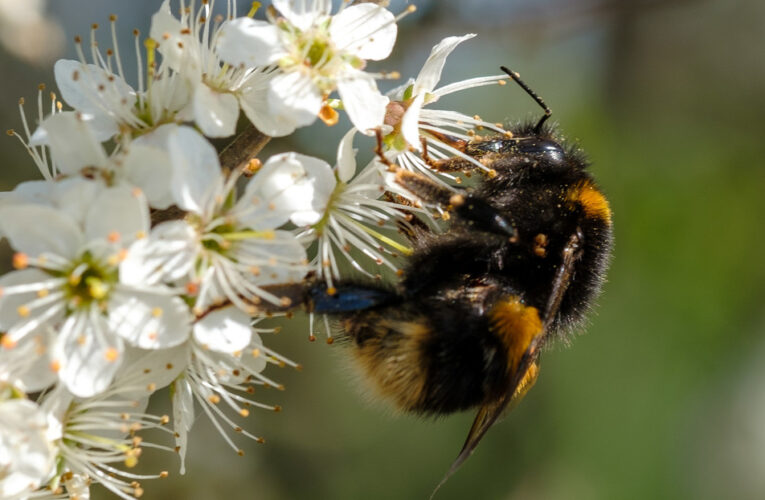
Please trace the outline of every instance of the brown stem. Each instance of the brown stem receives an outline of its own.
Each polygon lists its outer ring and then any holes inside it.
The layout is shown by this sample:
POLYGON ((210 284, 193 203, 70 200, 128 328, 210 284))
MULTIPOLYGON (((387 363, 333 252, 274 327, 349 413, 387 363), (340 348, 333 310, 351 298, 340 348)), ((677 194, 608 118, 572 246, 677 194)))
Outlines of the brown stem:
POLYGON ((230 170, 247 167, 250 162, 263 148, 269 141, 271 137, 262 133, 256 128, 252 124, 248 124, 246 128, 227 146, 223 150, 219 155, 222 168, 230 170))

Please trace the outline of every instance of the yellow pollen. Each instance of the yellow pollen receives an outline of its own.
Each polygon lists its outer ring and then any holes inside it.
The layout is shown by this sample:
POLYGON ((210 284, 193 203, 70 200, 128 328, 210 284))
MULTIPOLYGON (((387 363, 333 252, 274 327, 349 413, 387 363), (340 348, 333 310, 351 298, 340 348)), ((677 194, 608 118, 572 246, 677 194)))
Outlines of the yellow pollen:
POLYGON ((37 296, 40 298, 43 298, 48 296, 49 294, 49 290, 47 289, 42 289, 37 292, 37 296))
POLYGON ((155 317, 161 317, 163 313, 163 312, 162 308, 158 307, 155 307, 152 311, 152 316, 155 317))
POLYGON ((0 340, 0 343, 4 349, 12 349, 17 346, 17 341, 14 340, 7 334, 2 337, 2 340, 0 340))
POLYGON ((131 468, 135 467, 138 463, 138 458, 132 455, 128 455, 125 459, 124 462, 126 467, 131 468))
MULTIPOLYGON (((253 157, 248 163, 243 172, 247 176, 251 176, 261 168, 263 164, 259 159, 253 157)), ((253 203, 256 203, 257 199, 253 199, 253 203)))
POLYGON ((18 307, 17 310, 18 315, 22 317, 28 317, 30 313, 30 310, 28 306, 23 305, 18 307))
POLYGON ((27 255, 23 253, 15 253, 13 257, 13 267, 18 270, 28 268, 29 260, 27 255))
POLYGON ((339 120, 339 115, 337 111, 326 103, 320 110, 318 116, 327 126, 333 126, 337 124, 339 120))
POLYGON ((252 356, 255 358, 259 357, 261 353, 259 349, 256 348, 251 351, 252 356))
POLYGON ((154 383, 149 383, 146 388, 148 392, 154 392, 156 389, 156 384, 154 383))
POLYGON ((213 404, 218 404, 220 401, 220 396, 214 394, 208 397, 209 402, 213 404))
POLYGON ((80 335, 77 339, 77 341, 78 345, 83 346, 87 343, 87 337, 83 335, 80 335))
POLYGON ((107 348, 104 354, 105 359, 110 362, 115 362, 119 357, 119 353, 117 349, 113 347, 108 347, 110 348, 107 348))
POLYGON ((50 364, 50 366, 49 367, 52 372, 56 373, 60 370, 61 366, 60 361, 56 360, 53 360, 50 364))
POLYGON ((167 478, 169 475, 168 471, 161 471, 159 475, 160 478, 167 478))
POLYGON ((496 83, 498 83, 498 85, 502 86, 507 84, 507 81, 505 80, 500 80, 496 83))
POLYGON ((250 413, 249 410, 245 409, 241 409, 239 412, 240 415, 245 418, 249 416, 250 413))
POLYGON ((138 231, 135 236, 136 236, 137 239, 143 239, 147 236, 145 231, 138 231))
POLYGON ((88 290, 91 297, 97 300, 105 298, 108 292, 107 288, 104 284, 102 280, 98 279, 88 279, 88 290))
POLYGON ((170 421, 170 419, 168 415, 163 415, 162 417, 161 415, 160 421, 159 421, 161 425, 165 425, 169 423, 170 421))

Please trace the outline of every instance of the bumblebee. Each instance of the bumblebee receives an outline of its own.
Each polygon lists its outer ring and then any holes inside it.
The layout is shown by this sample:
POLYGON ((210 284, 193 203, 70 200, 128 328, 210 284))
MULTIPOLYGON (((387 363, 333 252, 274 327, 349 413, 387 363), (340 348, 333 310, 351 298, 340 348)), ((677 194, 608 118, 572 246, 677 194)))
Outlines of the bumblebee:
MULTIPOLYGON (((470 455, 490 427, 509 408, 517 404, 534 383, 539 372, 539 354, 551 339, 566 336, 583 318, 600 289, 608 263, 613 239, 610 205, 587 171, 588 164, 580 150, 566 144, 554 128, 545 124, 552 111, 515 73, 503 68, 545 111, 536 124, 515 126, 508 135, 480 137, 465 142, 448 136, 438 137, 494 171, 472 190, 452 191, 414 173, 398 169, 397 182, 423 200, 445 207, 453 214, 451 226, 442 234, 418 227, 408 233, 414 247, 399 288, 392 290, 376 284, 341 284, 331 291, 320 285, 311 288, 304 299, 313 312, 337 316, 356 360, 378 393, 404 411, 425 415, 443 415, 470 409, 478 410, 463 447, 441 485, 470 455)), ((423 158, 440 171, 464 171, 474 168, 471 162, 458 157, 433 162, 424 149, 423 158)))

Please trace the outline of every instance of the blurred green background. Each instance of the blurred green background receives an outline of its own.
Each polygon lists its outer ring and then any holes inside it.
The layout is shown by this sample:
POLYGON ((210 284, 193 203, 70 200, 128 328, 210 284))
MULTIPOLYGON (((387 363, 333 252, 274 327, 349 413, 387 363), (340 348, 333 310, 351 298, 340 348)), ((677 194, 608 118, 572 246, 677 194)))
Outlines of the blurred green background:
MULTIPOLYGON (((415 76, 433 45, 445 36, 476 32, 480 36, 460 47, 449 60, 441 83, 497 72, 501 63, 514 69, 548 102, 563 130, 590 154, 593 172, 610 199, 614 214, 615 252, 607 283, 588 327, 572 344, 544 354, 540 379, 521 405, 491 430, 472 458, 440 491, 437 499, 526 499, 765 498, 765 267, 763 263, 765 200, 765 3, 759 0, 707 1, 681 0, 419 1, 417 12, 400 23, 399 41, 391 59, 376 67, 400 71, 404 77, 415 76)), ((170 479, 146 482, 144 499, 359 499, 426 498, 457 454, 472 420, 470 413, 434 421, 392 414, 391 410, 367 402, 340 346, 307 342, 307 321, 300 314, 280 334, 264 339, 273 349, 305 365, 303 372, 272 368, 265 374, 286 384, 287 391, 260 390, 258 398, 285 408, 280 414, 253 411, 245 425, 268 440, 264 446, 238 439, 247 454, 242 459, 229 449, 203 416, 194 427, 185 477, 176 474, 176 457, 146 454, 147 470, 170 469, 170 479)), ((54 0, 48 14, 61 25, 67 41, 114 12, 120 16, 124 47, 132 47, 131 28, 146 31, 160 0, 130 1, 54 0)), ((25 62, 0 47, 0 120, 4 128, 19 127, 16 97, 34 98, 39 81, 53 86, 51 61, 25 62)), ((469 90, 439 104, 493 121, 538 116, 534 103, 519 88, 508 86, 469 90)), ((336 145, 346 126, 329 129, 319 124, 286 140, 272 141, 267 153, 295 150, 334 162, 336 145)), ((8 137, 2 150, 2 188, 37 176, 22 147, 8 137)), ((74 57, 71 42, 61 44, 59 56, 74 57)), ((405 3, 393 1, 394 13, 405 9, 405 3)))

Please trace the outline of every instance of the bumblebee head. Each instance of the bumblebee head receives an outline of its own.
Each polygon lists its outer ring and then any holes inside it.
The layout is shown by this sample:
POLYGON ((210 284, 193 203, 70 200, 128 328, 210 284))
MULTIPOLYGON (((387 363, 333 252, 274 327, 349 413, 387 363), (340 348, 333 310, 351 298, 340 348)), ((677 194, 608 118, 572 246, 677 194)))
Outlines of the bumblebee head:
POLYGON ((515 126, 511 137, 502 136, 490 137, 472 141, 465 146, 465 153, 477 159, 492 169, 501 177, 530 179, 542 177, 550 181, 558 177, 565 177, 575 172, 581 171, 586 165, 586 161, 577 149, 566 146, 564 142, 557 138, 552 127, 544 127, 539 131, 535 131, 532 125, 515 126))

